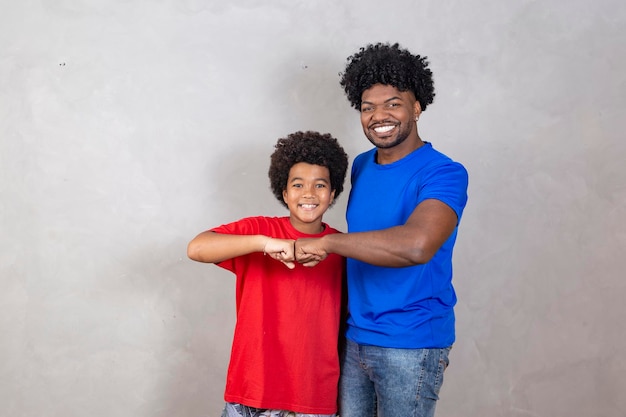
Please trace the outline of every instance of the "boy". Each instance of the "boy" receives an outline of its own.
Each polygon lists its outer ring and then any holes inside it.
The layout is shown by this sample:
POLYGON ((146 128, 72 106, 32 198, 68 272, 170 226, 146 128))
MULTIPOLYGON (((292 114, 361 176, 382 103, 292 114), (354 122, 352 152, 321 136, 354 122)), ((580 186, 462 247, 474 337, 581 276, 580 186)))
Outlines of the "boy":
POLYGON ((340 232, 322 222, 323 215, 343 190, 348 161, 346 153, 334 137, 310 131, 294 133, 278 140, 271 158, 269 173, 271 188, 275 196, 289 211, 289 217, 250 217, 203 232, 189 243, 188 255, 192 260, 213 263, 236 274, 236 304, 237 318, 225 391, 226 405, 221 417, 253 416, 334 416, 337 410, 337 387, 339 376, 338 341, 341 318, 342 283, 344 272, 344 258, 333 254, 314 268, 307 268, 294 262, 295 239, 319 237, 340 232))

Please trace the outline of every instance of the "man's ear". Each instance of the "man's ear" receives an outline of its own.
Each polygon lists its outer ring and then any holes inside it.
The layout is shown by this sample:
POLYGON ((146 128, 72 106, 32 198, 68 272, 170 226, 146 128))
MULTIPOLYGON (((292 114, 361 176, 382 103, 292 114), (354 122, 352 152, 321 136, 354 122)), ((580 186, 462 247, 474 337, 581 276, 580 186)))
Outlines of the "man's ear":
POLYGON ((417 120, 420 116, 422 111, 420 102, 417 100, 416 99, 414 106, 414 112, 415 114, 414 119, 416 119, 417 120))

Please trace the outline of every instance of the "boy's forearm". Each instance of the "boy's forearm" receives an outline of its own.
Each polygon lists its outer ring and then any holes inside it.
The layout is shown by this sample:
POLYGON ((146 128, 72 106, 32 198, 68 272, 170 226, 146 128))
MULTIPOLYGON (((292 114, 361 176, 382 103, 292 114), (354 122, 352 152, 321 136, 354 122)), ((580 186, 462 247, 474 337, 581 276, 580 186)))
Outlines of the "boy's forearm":
POLYGON ((187 253, 189 258, 196 261, 208 263, 217 263, 229 259, 255 252, 262 252, 265 245, 269 237, 261 235, 229 235, 208 231, 200 234, 189 243, 187 253))

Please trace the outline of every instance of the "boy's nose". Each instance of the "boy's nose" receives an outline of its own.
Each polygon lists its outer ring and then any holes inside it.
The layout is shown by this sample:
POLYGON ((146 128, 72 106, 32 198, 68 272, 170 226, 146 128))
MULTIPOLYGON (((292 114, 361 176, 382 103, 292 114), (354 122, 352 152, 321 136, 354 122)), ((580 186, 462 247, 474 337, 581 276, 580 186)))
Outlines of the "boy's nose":
POLYGON ((310 197, 314 196, 315 192, 315 188, 312 186, 308 186, 310 187, 305 187, 304 192, 304 196, 306 197, 310 197))

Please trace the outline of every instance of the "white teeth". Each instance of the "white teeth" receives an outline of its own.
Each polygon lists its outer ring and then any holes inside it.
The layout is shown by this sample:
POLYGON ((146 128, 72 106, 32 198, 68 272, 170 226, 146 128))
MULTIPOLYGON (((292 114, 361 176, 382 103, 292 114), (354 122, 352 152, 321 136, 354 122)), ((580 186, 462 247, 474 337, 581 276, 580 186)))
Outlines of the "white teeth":
POLYGON ((374 130, 378 133, 384 133, 389 131, 393 129, 396 126, 390 125, 392 126, 383 126, 374 128, 374 130))
POLYGON ((316 207, 316 205, 314 204, 302 204, 301 207, 307 209, 312 209, 316 207))

